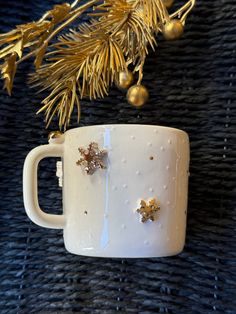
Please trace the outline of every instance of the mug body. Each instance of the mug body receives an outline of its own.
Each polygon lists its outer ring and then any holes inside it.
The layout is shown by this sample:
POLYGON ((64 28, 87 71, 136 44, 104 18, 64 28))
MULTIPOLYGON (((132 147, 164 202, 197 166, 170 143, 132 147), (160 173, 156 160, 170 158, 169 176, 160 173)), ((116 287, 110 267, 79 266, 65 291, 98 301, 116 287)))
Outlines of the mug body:
POLYGON ((63 209, 65 218, 64 235, 65 246, 69 252, 80 255, 103 257, 157 257, 175 255, 182 251, 185 241, 189 161, 189 144, 188 135, 181 130, 157 126, 141 125, 102 125, 98 126, 81 127, 67 131, 64 136, 64 143, 57 145, 63 145, 63 209), (78 163, 81 157, 79 149, 86 149, 90 143, 97 143, 100 150, 106 150, 107 155, 104 161, 106 169, 97 169, 92 175, 87 174, 85 170, 78 163), (148 205, 151 200, 156 200, 159 207, 154 220, 148 220, 142 223, 142 217, 137 210, 143 200, 148 205))

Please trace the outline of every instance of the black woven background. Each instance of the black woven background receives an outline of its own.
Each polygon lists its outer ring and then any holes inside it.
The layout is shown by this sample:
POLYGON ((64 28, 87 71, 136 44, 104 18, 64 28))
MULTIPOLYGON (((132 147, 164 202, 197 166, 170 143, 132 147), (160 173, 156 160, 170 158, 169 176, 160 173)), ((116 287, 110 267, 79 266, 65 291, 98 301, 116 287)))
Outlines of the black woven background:
MULTIPOLYGON (((114 88, 109 97, 101 101, 91 102, 83 102, 81 125, 88 125, 110 123, 127 123, 156 124, 182 128, 189 133, 191 140, 191 170, 188 221, 187 240, 185 251, 177 257, 159 259, 133 260, 123 260, 88 258, 71 255, 65 251, 61 231, 43 229, 32 224, 26 216, 22 201, 22 168, 24 159, 28 151, 36 146, 47 142, 47 133, 44 129, 43 116, 34 116, 41 98, 26 86, 26 74, 33 68, 29 62, 20 67, 15 84, 14 95, 10 98, 1 91, 0 116, 0 189, 1 193, 0 206, 0 313, 9 313, 150 313, 224 313, 231 314, 236 313, 236 210, 235 206, 236 148, 236 62, 235 58, 236 40, 236 4, 234 0, 198 0, 197 6, 188 20, 184 37, 180 41, 171 43, 160 40, 157 52, 151 53, 145 67, 145 84, 150 91, 151 98, 148 104, 138 112, 126 103, 124 96, 114 88)), ((6 1, 0 0, 0 32, 4 32, 12 28, 16 24, 23 23, 36 19, 53 4, 62 2, 49 0, 15 1, 6 1)), ((50 212, 61 207, 61 194, 55 178, 55 159, 42 162, 40 181, 40 200, 43 207, 50 212)), ((76 126, 75 119, 72 126, 76 126)))

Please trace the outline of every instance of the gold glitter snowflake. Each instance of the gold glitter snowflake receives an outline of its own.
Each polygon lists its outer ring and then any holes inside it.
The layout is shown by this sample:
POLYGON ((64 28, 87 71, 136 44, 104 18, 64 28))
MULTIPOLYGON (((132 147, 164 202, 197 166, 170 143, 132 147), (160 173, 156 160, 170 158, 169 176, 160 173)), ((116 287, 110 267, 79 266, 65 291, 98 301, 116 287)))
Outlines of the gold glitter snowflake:
POLYGON ((107 156, 107 151, 105 150, 100 150, 97 143, 93 142, 91 143, 90 143, 87 149, 81 148, 79 148, 79 151, 82 156, 77 162, 76 165, 81 166, 84 171, 89 175, 93 175, 96 170, 99 169, 106 169, 106 166, 104 161, 107 156))
POLYGON ((149 201, 149 203, 143 200, 141 200, 140 204, 140 208, 137 209, 137 211, 141 216, 141 221, 144 223, 150 220, 150 221, 154 221, 156 217, 156 213, 160 210, 160 206, 157 203, 155 199, 153 199, 149 201))

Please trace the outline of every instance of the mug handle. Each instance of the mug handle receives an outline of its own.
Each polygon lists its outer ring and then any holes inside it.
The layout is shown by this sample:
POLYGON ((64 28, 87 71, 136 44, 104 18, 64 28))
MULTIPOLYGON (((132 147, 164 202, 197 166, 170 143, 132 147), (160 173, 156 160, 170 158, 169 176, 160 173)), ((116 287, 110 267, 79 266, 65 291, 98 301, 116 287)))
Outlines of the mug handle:
POLYGON ((61 229, 65 228, 65 215, 60 215, 48 214, 42 211, 38 203, 38 165, 41 160, 48 157, 63 157, 63 145, 59 144, 49 144, 40 146, 32 150, 27 156, 24 164, 23 177, 23 192, 25 209, 28 216, 32 221, 38 225, 46 228, 61 229))

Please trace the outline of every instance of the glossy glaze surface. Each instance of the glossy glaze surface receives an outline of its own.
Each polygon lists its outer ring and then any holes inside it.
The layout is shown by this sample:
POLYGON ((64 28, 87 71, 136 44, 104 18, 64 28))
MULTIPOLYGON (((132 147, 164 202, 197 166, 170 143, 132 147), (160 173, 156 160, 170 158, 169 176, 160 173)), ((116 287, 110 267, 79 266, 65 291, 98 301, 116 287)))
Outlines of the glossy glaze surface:
POLYGON ((64 228, 64 239, 67 250, 76 254, 92 256, 113 257, 153 257, 174 255, 182 251, 185 240, 188 181, 189 153, 189 141, 186 133, 175 129, 155 126, 135 125, 105 125, 73 129, 65 133, 64 143, 47 145, 51 147, 63 146, 63 198, 65 223, 64 228), (80 157, 78 147, 88 147, 90 142, 97 142, 101 149, 106 149, 108 153, 106 170, 99 169, 91 176, 86 174, 76 163, 80 157), (161 209, 158 213, 156 221, 152 222, 140 223, 140 215, 136 212, 141 199, 148 200, 156 198, 160 204, 161 209))

